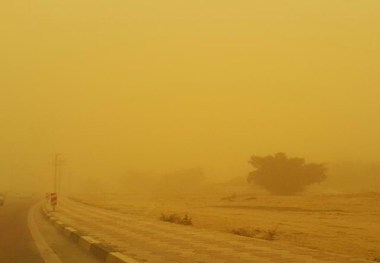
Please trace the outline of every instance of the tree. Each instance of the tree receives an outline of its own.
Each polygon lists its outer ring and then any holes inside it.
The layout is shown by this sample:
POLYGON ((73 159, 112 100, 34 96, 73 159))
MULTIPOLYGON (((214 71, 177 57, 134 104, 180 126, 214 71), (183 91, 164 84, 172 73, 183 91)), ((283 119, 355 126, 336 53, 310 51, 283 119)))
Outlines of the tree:
POLYGON ((326 168, 324 164, 311 163, 307 164, 303 158, 290 158, 284 153, 278 153, 273 156, 269 156, 261 157, 253 155, 249 162, 256 170, 250 173, 248 177, 248 182, 253 182, 263 187, 273 194, 291 195, 299 193, 305 190, 306 187, 312 184, 321 182, 326 179, 326 168))

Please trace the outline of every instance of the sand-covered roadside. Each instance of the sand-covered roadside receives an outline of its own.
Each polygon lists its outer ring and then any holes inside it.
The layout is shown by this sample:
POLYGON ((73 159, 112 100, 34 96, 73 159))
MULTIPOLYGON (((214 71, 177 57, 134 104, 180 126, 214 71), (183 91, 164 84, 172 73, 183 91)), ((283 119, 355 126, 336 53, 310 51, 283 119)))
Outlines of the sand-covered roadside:
POLYGON ((228 194, 217 191, 203 192, 192 194, 169 194, 165 193, 145 194, 132 193, 126 194, 98 194, 75 196, 75 200, 128 214, 141 215, 159 220, 161 213, 169 214, 173 213, 182 214, 187 214, 192 217, 193 227, 204 228, 226 232, 230 232, 237 229, 246 229, 253 233, 257 233, 256 238, 264 238, 263 232, 275 231, 273 242, 279 242, 293 246, 305 247, 367 259, 372 259, 380 257, 380 194, 373 193, 346 195, 313 195, 291 196, 272 196, 264 194, 254 194, 249 192, 228 194))

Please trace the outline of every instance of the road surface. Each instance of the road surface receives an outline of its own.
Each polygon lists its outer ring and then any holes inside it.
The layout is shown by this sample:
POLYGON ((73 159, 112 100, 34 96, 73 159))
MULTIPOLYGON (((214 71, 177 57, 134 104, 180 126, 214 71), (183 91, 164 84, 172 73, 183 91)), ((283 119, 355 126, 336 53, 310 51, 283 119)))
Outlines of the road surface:
POLYGON ((42 215, 38 206, 36 206, 37 200, 32 198, 23 198, 9 197, 5 202, 4 206, 0 206, 0 262, 5 263, 9 262, 12 263, 99 263, 100 261, 81 249, 74 243, 62 236, 42 215), (40 251, 44 251, 42 257, 40 251))

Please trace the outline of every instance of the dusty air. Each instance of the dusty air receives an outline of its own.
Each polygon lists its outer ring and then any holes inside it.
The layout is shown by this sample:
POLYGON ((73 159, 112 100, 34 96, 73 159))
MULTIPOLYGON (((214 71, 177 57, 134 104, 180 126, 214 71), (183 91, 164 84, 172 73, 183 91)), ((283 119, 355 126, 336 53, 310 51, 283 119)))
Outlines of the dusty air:
POLYGON ((234 0, 175 1, 87 0, 2 0, 0 12, 0 262, 26 263, 193 263, 380 262, 380 10, 380 2, 373 0, 352 1, 332 0, 234 0))

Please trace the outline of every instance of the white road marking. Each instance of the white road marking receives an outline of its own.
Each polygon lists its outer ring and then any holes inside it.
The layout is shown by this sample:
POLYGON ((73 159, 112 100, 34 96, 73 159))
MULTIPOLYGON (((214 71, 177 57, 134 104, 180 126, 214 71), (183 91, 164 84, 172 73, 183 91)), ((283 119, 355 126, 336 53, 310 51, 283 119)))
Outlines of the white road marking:
POLYGON ((37 208, 41 204, 36 204, 29 210, 28 217, 28 226, 34 241, 43 259, 46 263, 62 263, 62 262, 52 249, 50 247, 47 243, 39 230, 37 225, 35 221, 35 212, 37 208))

